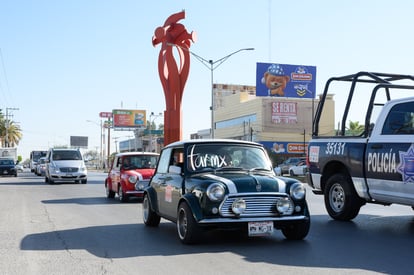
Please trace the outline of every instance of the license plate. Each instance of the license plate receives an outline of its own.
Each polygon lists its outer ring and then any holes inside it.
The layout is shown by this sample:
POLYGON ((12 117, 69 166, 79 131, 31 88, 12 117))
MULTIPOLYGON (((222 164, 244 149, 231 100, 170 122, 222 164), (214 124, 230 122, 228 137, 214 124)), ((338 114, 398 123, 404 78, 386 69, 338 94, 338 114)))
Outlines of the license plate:
POLYGON ((74 175, 70 174, 66 174, 66 177, 72 177, 74 175))
POLYGON ((248 235, 251 236, 264 236, 269 235, 273 233, 273 222, 269 221, 270 222, 249 222, 248 225, 248 235))

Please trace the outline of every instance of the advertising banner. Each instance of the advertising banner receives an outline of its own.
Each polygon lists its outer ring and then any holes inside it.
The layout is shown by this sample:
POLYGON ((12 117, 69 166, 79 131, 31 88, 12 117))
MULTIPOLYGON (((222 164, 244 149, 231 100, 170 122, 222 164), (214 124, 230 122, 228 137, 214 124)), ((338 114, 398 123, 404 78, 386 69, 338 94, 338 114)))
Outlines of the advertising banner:
POLYGON ((272 123, 277 124, 297 124, 298 120, 297 119, 297 102, 289 102, 286 101, 282 102, 273 102, 272 105, 272 123))
POLYGON ((146 111, 144 110, 132 110, 116 109, 112 111, 113 117, 113 127, 116 128, 132 128, 146 127, 146 111))
POLYGON ((73 147, 80 147, 87 148, 88 146, 88 137, 86 136, 70 136, 70 146, 73 147))
POLYGON ((271 152, 275 153, 284 154, 305 154, 307 150, 308 143, 279 141, 261 141, 260 143, 265 147, 271 150, 271 152))
POLYGON ((297 98, 315 98, 316 90, 316 66, 293 65, 285 64, 263 63, 257 63, 256 74, 256 96, 290 97, 297 98))

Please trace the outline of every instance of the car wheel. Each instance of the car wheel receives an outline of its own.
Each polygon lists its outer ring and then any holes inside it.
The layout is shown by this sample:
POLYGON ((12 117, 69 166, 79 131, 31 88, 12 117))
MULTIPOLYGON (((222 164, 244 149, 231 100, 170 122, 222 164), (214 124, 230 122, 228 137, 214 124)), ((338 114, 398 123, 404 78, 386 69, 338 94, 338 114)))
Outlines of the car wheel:
POLYGON ((293 170, 290 170, 289 172, 290 176, 295 176, 295 172, 294 174, 293 170))
POLYGON ((145 225, 148 226, 155 227, 159 225, 160 221, 161 218, 153 211, 151 207, 149 197, 148 199, 148 194, 145 194, 142 205, 143 213, 143 220, 145 225))
POLYGON ((45 176, 45 183, 48 183, 48 178, 49 177, 45 176))
POLYGON ((179 206, 177 216, 177 230, 180 241, 185 244, 190 244, 195 243, 198 239, 200 233, 200 229, 196 222, 188 205, 186 202, 182 202, 179 206))
POLYGON ((119 185, 118 190, 118 197, 121 202, 126 202, 128 201, 128 197, 127 196, 124 192, 122 186, 123 185, 119 185))
POLYGON ((324 198, 325 206, 329 215, 336 220, 350 221, 358 215, 361 206, 363 205, 363 201, 358 196, 352 185, 351 180, 347 177, 341 174, 333 174, 327 181, 326 187, 324 193, 324 198))
POLYGON ((85 180, 81 180, 81 184, 87 184, 87 179, 83 179, 85 180))
POLYGON ((298 222, 286 227, 281 229, 282 232, 286 239, 291 240, 300 240, 304 239, 307 235, 309 231, 310 227, 310 217, 308 217, 308 219, 301 222, 298 222))
POLYGON ((113 191, 109 188, 109 184, 107 182, 106 184, 106 197, 109 198, 114 198, 115 196, 115 192, 113 191))

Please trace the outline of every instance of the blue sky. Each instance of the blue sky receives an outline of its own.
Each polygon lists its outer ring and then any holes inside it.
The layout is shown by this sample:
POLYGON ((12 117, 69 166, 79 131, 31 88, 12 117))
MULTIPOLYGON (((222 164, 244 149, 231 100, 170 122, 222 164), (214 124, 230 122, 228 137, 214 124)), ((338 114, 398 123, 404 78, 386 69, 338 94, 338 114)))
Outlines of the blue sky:
MULTIPOLYGON (((0 0, 0 109, 20 108, 11 112, 14 121, 18 122, 22 128, 23 138, 19 146, 19 154, 26 158, 31 150, 46 149, 54 145, 69 144, 69 136, 88 136, 90 149, 99 148, 99 112, 117 109, 141 109, 156 113, 164 111, 165 105, 164 95, 158 75, 157 60, 160 46, 153 47, 151 41, 155 29, 163 24, 168 16, 184 9, 187 17, 179 23, 184 24, 189 32, 196 31, 198 39, 189 49, 206 59, 216 60, 241 48, 254 47, 255 51, 244 51, 233 56, 214 71, 214 83, 255 85, 256 62, 311 65, 317 67, 317 92, 322 92, 324 84, 329 77, 349 74, 364 70, 378 72, 412 74, 412 67, 414 63, 412 21, 413 4, 409 1, 353 1, 273 1, 269 0, 203 1, 69 0, 64 1, 40 0, 0 0)), ((189 77, 183 94, 183 128, 184 138, 188 138, 190 133, 210 127, 211 84, 209 69, 192 57, 189 77)), ((127 139, 132 132, 117 132, 111 134, 119 140, 127 139)), ((338 106, 344 100, 340 93, 334 96, 338 106)), ((154 121, 162 124, 162 117, 154 121)))

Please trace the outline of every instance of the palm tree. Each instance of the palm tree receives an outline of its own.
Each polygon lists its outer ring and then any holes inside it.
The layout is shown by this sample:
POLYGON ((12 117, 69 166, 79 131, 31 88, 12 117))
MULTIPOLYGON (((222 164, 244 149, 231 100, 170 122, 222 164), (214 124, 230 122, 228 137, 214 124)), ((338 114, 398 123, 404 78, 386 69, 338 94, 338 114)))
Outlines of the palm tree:
POLYGON ((13 147, 19 144, 20 141, 22 137, 22 135, 20 127, 10 120, 6 120, 1 117, 0 120, 0 135, 1 143, 2 147, 13 147))
POLYGON ((347 130, 348 135, 355 136, 362 134, 362 133, 365 129, 365 127, 364 125, 360 125, 358 121, 352 122, 354 121, 349 121, 349 126, 347 130))

